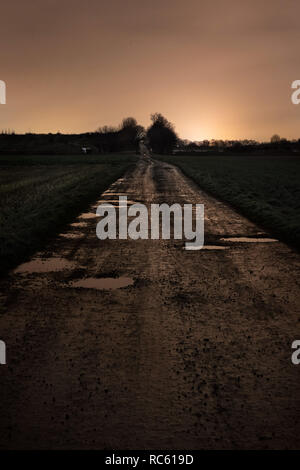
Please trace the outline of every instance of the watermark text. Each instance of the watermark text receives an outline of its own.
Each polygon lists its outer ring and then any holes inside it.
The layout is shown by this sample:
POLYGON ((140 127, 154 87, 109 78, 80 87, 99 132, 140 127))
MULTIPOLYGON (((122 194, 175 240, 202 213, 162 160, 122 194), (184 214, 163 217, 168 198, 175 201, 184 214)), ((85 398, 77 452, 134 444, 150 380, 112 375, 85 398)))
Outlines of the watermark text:
POLYGON ((150 204, 151 212, 149 216, 147 206, 138 202, 128 206, 126 196, 119 196, 118 216, 115 205, 109 204, 100 204, 97 209, 97 216, 103 217, 97 225, 96 232, 97 236, 100 240, 111 239, 130 239, 134 240, 143 239, 169 239, 173 238, 179 240, 183 239, 188 240, 185 244, 185 250, 199 250, 203 248, 204 242, 204 204, 183 204, 183 208, 180 204, 175 203, 170 206, 167 204, 150 204))
POLYGON ((292 89, 295 89, 291 96, 291 100, 293 104, 298 105, 300 102, 300 80, 294 80, 291 86, 292 89))
POLYGON ((0 104, 6 104, 6 83, 2 80, 0 80, 0 104))
POLYGON ((4 341, 0 340, 0 365, 5 365, 6 363, 6 345, 4 341))
POLYGON ((292 349, 295 349, 291 357, 291 360, 294 365, 299 365, 300 363, 300 340, 294 340, 292 344, 292 349))

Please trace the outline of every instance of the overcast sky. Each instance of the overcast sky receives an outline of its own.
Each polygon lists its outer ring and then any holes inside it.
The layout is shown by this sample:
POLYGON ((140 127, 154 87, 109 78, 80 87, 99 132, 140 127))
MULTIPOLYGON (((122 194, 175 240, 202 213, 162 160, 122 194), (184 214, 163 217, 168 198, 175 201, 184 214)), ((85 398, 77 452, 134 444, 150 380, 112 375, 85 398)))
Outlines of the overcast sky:
POLYGON ((126 116, 133 116, 143 125, 148 126, 151 112, 160 112, 173 122, 180 137, 198 140, 214 138, 251 138, 265 140, 275 133, 287 138, 300 138, 300 107, 291 103, 291 83, 300 77, 300 2, 296 0, 205 0, 85 0, 11 0, 0 3, 0 79, 5 81, 7 86, 7 105, 0 105, 0 129, 10 128, 18 132, 79 132, 92 131, 105 124, 116 125, 126 116))

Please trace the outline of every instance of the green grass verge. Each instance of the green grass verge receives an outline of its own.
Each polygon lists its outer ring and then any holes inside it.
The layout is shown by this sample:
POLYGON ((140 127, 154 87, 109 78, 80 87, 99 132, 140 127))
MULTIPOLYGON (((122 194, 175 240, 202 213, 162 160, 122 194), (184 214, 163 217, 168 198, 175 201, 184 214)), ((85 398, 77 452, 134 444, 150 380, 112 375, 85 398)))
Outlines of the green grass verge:
POLYGON ((0 157, 0 275, 5 275, 7 271, 26 259, 43 246, 45 242, 61 230, 107 189, 110 184, 124 174, 126 170, 136 162, 136 157, 132 155, 118 155, 100 156, 40 156, 0 157))
POLYGON ((175 164, 188 176, 194 180, 200 187, 220 199, 230 204, 246 216, 272 232, 276 236, 300 249, 300 158, 292 156, 281 157, 263 156, 157 156, 156 158, 166 162, 175 164))

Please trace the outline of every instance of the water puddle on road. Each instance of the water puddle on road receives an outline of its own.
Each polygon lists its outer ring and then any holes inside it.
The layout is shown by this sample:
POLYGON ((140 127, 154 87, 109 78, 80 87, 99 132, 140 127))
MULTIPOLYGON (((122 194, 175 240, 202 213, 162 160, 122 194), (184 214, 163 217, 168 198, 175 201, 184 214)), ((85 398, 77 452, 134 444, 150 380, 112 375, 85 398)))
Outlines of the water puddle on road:
POLYGON ((124 201, 121 201, 120 203, 119 199, 112 199, 108 200, 104 199, 103 200, 99 200, 93 207, 95 208, 99 206, 99 205, 106 206, 107 204, 108 208, 111 204, 112 205, 116 208, 121 207, 126 207, 126 205, 130 206, 131 205, 136 204, 136 202, 135 201, 127 200, 127 205, 124 201))
POLYGON ((216 245, 207 245, 203 246, 202 250, 225 250, 230 248, 226 246, 216 245))
POLYGON ((118 197, 125 196, 123 197, 127 196, 127 193, 116 192, 112 191, 107 191, 102 194, 102 196, 106 197, 107 196, 118 197))
POLYGON ((98 217, 96 213, 94 212, 86 212, 88 213, 84 213, 80 214, 79 219, 89 219, 98 217))
POLYGON ((248 237, 231 237, 227 238, 220 238, 220 241, 231 242, 251 243, 263 243, 278 242, 278 240, 276 239, 270 238, 266 238, 248 237))
POLYGON ((183 250, 188 252, 189 251, 194 251, 211 250, 226 250, 231 248, 229 246, 215 245, 204 245, 201 249, 195 248, 189 249, 191 250, 186 250, 186 246, 182 247, 183 250))
POLYGON ((134 284, 134 279, 127 277, 121 277, 117 278, 87 278, 72 282, 70 287, 81 288, 86 288, 102 290, 112 290, 130 286, 134 284))
MULTIPOLYGON (((79 219, 91 219, 99 217, 96 213, 96 210, 99 205, 103 205, 105 207, 106 202, 108 205, 108 201, 106 200, 104 200, 103 202, 98 201, 96 205, 92 207, 95 209, 95 212, 88 212, 80 214, 79 219)), ((110 203, 112 205, 117 209, 120 207, 126 207, 136 203, 133 201, 127 201, 127 205, 122 203, 122 204, 119 205, 119 201, 115 201, 110 203)), ((109 206, 107 205, 106 207, 108 208, 109 206)))
MULTIPOLYGON (((84 227, 88 224, 87 223, 82 221, 83 220, 91 219, 99 217, 96 213, 96 210, 100 204, 101 205, 105 207, 106 203, 108 209, 109 205, 115 206, 115 210, 121 207, 128 207, 134 204, 136 204, 136 201, 128 200, 127 199, 127 204, 124 202, 120 202, 118 198, 113 198, 115 199, 102 199, 96 202, 97 203, 90 208, 91 209, 95 209, 95 212, 91 212, 91 210, 87 212, 80 214, 78 218, 79 222, 72 223, 71 226, 74 227, 84 227)), ((104 192, 103 197, 105 194, 104 192)))
POLYGON ((15 269, 13 273, 44 273, 56 271, 60 271, 65 269, 69 269, 74 267, 73 263, 63 258, 57 258, 53 257, 46 259, 34 259, 28 262, 22 264, 15 269))
POLYGON ((82 228, 87 226, 88 225, 84 222, 77 222, 70 224, 72 227, 77 227, 82 228))
POLYGON ((81 232, 67 232, 66 233, 62 233, 58 236, 65 238, 70 239, 79 239, 84 237, 84 234, 81 232))

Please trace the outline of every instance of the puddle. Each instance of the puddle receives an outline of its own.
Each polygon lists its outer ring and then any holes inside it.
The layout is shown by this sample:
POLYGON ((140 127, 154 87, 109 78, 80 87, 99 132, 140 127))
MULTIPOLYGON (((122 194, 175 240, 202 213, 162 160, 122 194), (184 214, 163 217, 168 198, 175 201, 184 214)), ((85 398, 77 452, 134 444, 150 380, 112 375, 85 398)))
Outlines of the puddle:
POLYGON ((78 217, 81 219, 89 219, 98 217, 96 213, 92 212, 86 212, 88 213, 83 213, 78 217))
MULTIPOLYGON (((118 198, 114 198, 116 199, 104 199, 97 201, 97 202, 93 207, 92 205, 92 209, 95 209, 95 212, 88 212, 80 214, 81 215, 77 218, 80 220, 81 219, 87 220, 85 219, 92 219, 98 217, 96 213, 96 209, 97 209, 99 205, 101 205, 105 207, 105 204, 109 204, 114 206, 117 210, 120 207, 126 207, 137 203, 135 201, 127 200, 127 204, 123 202, 120 203, 118 198)), ((76 222, 72 224, 71 225, 71 226, 76 227, 82 227, 86 226, 86 222, 76 222)))
POLYGON ((52 258, 44 259, 35 259, 25 263, 21 265, 14 270, 14 273, 43 273, 63 270, 68 269, 74 267, 73 263, 63 258, 56 258, 52 258))
POLYGON ((198 250, 198 248, 192 248, 188 250, 186 250, 186 247, 182 247, 183 250, 186 251, 199 251, 199 252, 203 250, 225 250, 230 248, 229 246, 215 245, 205 245, 200 249, 202 250, 198 250))
POLYGON ((84 222, 77 222, 70 224, 72 227, 85 227, 88 225, 84 222))
POLYGON ((119 199, 117 198, 113 199, 102 199, 98 201, 97 202, 96 204, 98 205, 104 203, 118 203, 119 201, 119 199))
POLYGON ((216 245, 207 245, 203 246, 202 250, 225 250, 230 248, 226 246, 216 245))
POLYGON ((79 288, 77 287, 105 290, 113 290, 132 285, 134 284, 134 280, 132 278, 124 277, 117 278, 87 278, 75 281, 71 284, 72 287, 79 288))
POLYGON ((278 242, 278 240, 277 239, 269 238, 242 237, 231 237, 229 238, 220 238, 221 241, 237 242, 248 243, 263 243, 278 242))
MULTIPOLYGON (((117 208, 120 207, 126 207, 126 203, 125 203, 121 201, 120 203, 118 199, 113 199, 115 200, 103 200, 97 201, 96 205, 92 207, 98 207, 99 205, 106 206, 112 205, 117 208)), ((132 205, 137 203, 135 201, 127 200, 127 206, 132 205)))
POLYGON ((113 196, 117 197, 122 196, 127 196, 127 194, 126 193, 116 192, 110 191, 106 191, 108 192, 105 192, 101 195, 104 196, 113 196))
POLYGON ((66 232, 68 233, 63 233, 58 236, 69 239, 77 239, 85 237, 83 236, 85 235, 80 232, 66 232))
MULTIPOLYGON (((120 205, 125 205, 124 201, 120 201, 118 200, 120 199, 99 199, 101 200, 96 202, 98 203, 96 203, 99 207, 99 204, 110 204, 114 205, 115 204, 119 205, 119 202, 122 204, 120 205)), ((127 204, 136 204, 136 202, 135 201, 131 201, 127 200, 127 204)))

